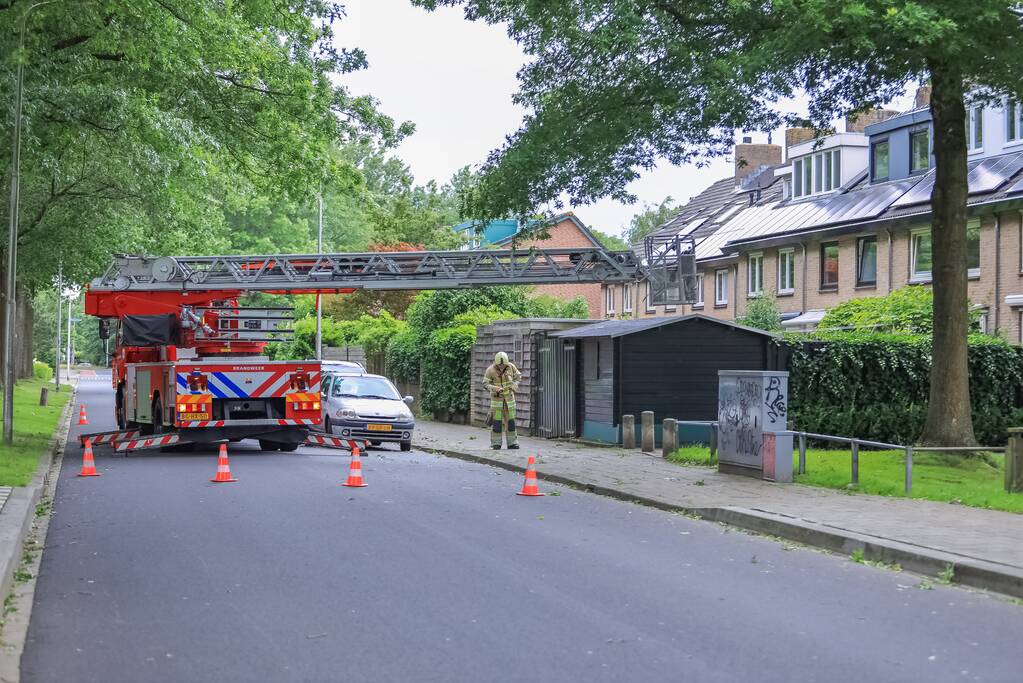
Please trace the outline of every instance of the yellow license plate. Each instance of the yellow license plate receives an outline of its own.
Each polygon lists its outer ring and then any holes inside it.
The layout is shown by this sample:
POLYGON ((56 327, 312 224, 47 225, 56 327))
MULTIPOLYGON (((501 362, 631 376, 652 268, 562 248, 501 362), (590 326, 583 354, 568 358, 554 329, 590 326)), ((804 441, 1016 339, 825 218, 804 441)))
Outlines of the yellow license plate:
POLYGON ((392 425, 386 424, 367 424, 367 431, 374 431, 387 432, 392 431, 392 425))
POLYGON ((180 413, 180 420, 187 421, 193 421, 210 420, 210 413, 180 413))

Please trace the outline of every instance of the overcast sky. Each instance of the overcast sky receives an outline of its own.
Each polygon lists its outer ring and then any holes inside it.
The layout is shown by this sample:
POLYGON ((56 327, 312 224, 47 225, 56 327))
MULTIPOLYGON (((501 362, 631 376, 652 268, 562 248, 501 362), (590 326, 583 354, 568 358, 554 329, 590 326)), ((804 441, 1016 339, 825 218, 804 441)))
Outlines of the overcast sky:
MULTIPOLYGON (((343 82, 356 94, 370 93, 379 100, 382 111, 399 121, 410 120, 416 124, 416 133, 399 146, 396 153, 410 166, 419 184, 433 179, 443 183, 461 166, 480 164, 520 123, 524 112, 510 100, 517 89, 516 73, 526 58, 503 28, 464 20, 460 9, 443 8, 431 13, 412 6, 410 0, 346 0, 348 17, 334 25, 338 45, 365 49, 370 68, 344 77, 343 82)), ((731 159, 715 159, 707 167, 676 167, 666 164, 645 174, 628 189, 640 199, 633 206, 607 200, 592 205, 571 207, 587 225, 618 235, 644 202, 657 204, 668 195, 682 202, 732 171, 731 159)))

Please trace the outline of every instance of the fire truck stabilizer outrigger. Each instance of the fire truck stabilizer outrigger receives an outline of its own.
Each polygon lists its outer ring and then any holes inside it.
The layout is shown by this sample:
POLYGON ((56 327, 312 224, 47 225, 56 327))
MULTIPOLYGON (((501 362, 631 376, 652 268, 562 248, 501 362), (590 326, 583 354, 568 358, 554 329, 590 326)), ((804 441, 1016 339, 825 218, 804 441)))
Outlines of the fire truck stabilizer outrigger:
POLYGON ((264 352, 266 344, 290 338, 291 309, 238 306, 239 299, 248 293, 299 294, 349 293, 359 289, 444 289, 504 284, 623 283, 649 278, 655 302, 676 303, 694 299, 695 267, 692 239, 679 237, 647 243, 643 262, 632 252, 610 252, 597 248, 244 256, 168 257, 117 255, 105 273, 87 286, 84 312, 100 318, 100 338, 116 337, 111 367, 118 431, 81 435, 96 444, 110 444, 117 452, 255 438, 264 450, 293 451, 302 443, 348 448, 348 441, 308 432, 321 421, 319 361, 269 361, 264 352))

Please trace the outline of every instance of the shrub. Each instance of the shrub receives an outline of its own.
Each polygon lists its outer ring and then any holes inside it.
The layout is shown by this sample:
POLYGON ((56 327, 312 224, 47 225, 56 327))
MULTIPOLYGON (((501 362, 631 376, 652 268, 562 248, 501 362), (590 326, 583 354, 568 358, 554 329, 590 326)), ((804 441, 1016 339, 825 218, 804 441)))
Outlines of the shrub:
POLYGON ((52 380, 54 373, 54 369, 48 364, 37 361, 33 361, 33 373, 35 378, 45 381, 52 380))
MULTIPOLYGON (((812 336, 790 335, 780 342, 789 350, 789 423, 794 429, 898 443, 914 443, 921 434, 927 410, 931 364, 931 339, 925 335, 898 335, 861 332, 812 336)), ((1023 391, 1023 349, 981 334, 970 337, 969 360, 971 399, 975 433, 981 445, 1000 445, 1006 441, 1006 429, 1023 416, 1018 406, 1023 391)))
POLYGON ((386 366, 392 378, 402 382, 418 382, 420 378, 420 350, 415 337, 411 330, 407 327, 390 338, 386 351, 386 366))
POLYGON ((391 338, 406 328, 407 324, 403 321, 395 319, 388 311, 381 311, 376 317, 366 314, 362 315, 352 326, 354 344, 362 347, 368 354, 384 352, 391 338))
POLYGON ((767 331, 782 331, 782 327, 780 314, 773 293, 765 293, 749 301, 745 315, 737 319, 737 323, 743 325, 767 331))
MULTIPOLYGON (((829 310, 819 324, 821 330, 846 330, 922 334, 930 334, 933 327, 933 292, 929 287, 908 286, 896 290, 885 296, 856 298, 845 301, 829 310)), ((971 311, 971 322, 975 328, 981 313, 980 309, 971 311)))

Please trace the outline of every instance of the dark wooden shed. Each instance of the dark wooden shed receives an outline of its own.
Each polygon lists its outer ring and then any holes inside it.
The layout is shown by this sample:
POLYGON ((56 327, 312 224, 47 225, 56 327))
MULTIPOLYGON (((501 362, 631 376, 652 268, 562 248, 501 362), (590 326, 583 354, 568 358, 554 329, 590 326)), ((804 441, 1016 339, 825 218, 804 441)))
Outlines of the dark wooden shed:
MULTIPOLYGON (((718 370, 785 370, 786 354, 773 343, 774 334, 701 315, 694 315, 627 320, 610 320, 548 334, 554 338, 575 341, 578 351, 575 355, 577 366, 574 402, 579 434, 586 439, 612 443, 621 441, 620 424, 622 414, 635 414, 638 428, 642 411, 654 411, 659 435, 660 421, 669 417, 681 420, 715 420, 717 416, 718 370)), ((704 430, 679 428, 682 441, 693 441, 703 437, 704 430)))

